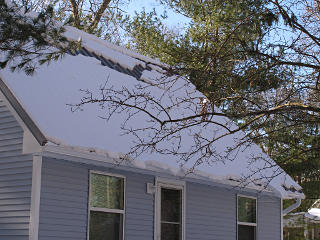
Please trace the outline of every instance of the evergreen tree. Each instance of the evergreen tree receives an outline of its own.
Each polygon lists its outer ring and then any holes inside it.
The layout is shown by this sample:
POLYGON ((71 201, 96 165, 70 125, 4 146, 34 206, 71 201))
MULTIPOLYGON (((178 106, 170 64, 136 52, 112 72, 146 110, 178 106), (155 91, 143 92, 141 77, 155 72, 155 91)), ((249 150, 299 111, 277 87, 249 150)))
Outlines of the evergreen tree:
POLYGON ((89 33, 117 44, 121 44, 123 39, 124 32, 122 26, 129 20, 129 16, 121 9, 131 1, 129 0, 75 0, 61 1, 51 0, 47 1, 43 0, 25 0, 20 3, 29 9, 36 12, 46 10, 50 5, 54 10, 55 19, 65 24, 67 24, 89 33))
MULTIPOLYGON (((307 1, 282 1, 275 0, 265 1, 231 1, 161 0, 162 3, 191 20, 184 31, 172 30, 162 22, 164 18, 155 11, 148 13, 144 11, 138 14, 128 28, 132 38, 129 46, 147 55, 157 58, 168 64, 167 75, 177 74, 187 77, 208 99, 211 103, 205 106, 206 110, 189 117, 195 119, 200 116, 213 117, 221 114, 214 108, 219 107, 225 115, 238 123, 238 130, 244 130, 252 141, 256 142, 305 188, 305 192, 309 198, 319 198, 320 161, 319 154, 319 129, 320 119, 319 90, 320 62, 318 57, 320 48, 319 29, 319 0, 307 1)), ((305 200, 304 211, 308 205, 305 200)))
POLYGON ((171 65, 174 72, 187 77, 194 83, 201 92, 205 93, 210 100, 216 104, 220 103, 223 97, 235 95, 235 91, 245 91, 252 87, 264 90, 277 87, 281 84, 283 76, 279 73, 279 69, 266 62, 259 61, 246 53, 244 47, 250 46, 254 48, 258 47, 273 22, 277 20, 277 16, 265 7, 266 1, 255 0, 249 1, 202 1, 186 0, 180 1, 168 0, 163 2, 179 13, 190 19, 190 23, 183 32, 172 31, 163 24, 163 19, 154 11, 150 13, 143 12, 137 15, 134 20, 128 27, 128 32, 132 33, 133 40, 130 45, 144 54, 158 58, 162 61, 171 65), (232 90, 227 86, 232 86, 232 90))
POLYGON ((53 1, 31 0, 12 2, 0 0, 0 49, 2 52, 2 57, 0 63, 0 68, 4 68, 9 64, 12 70, 20 69, 24 70, 26 74, 32 74, 35 70, 38 64, 48 63, 53 60, 58 60, 68 51, 73 51, 77 49, 81 46, 81 42, 70 41, 64 35, 64 29, 63 24, 71 25, 77 28, 114 42, 119 44, 121 37, 121 31, 118 27, 128 19, 119 8, 120 2, 116 0, 115 1, 107 0, 88 1, 84 0, 80 1, 53 1))
POLYGON ((57 60, 63 56, 68 51, 74 50, 80 46, 80 43, 69 41, 63 35, 64 30, 63 26, 59 26, 54 19, 53 14, 53 9, 49 7, 37 14, 30 11, 23 7, 20 7, 13 3, 7 4, 4 0, 0 0, 0 42, 1 58, 0 67, 4 68, 8 65, 10 65, 12 71, 17 70, 23 70, 27 74, 32 74, 35 70, 37 65, 40 64, 48 63, 53 60, 57 60))

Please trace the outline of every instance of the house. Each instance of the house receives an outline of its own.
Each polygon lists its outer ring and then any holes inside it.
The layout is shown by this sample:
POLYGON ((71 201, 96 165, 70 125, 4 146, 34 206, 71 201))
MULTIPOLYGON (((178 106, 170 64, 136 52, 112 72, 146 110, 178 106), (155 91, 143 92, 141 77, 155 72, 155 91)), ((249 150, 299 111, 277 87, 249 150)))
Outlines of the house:
MULTIPOLYGON (((130 122, 126 116, 127 112, 121 110, 108 121, 104 119, 106 108, 98 102, 91 104, 79 105, 75 104, 100 94, 105 84, 112 84, 113 90, 122 89, 150 88, 151 95, 158 96, 160 101, 168 101, 165 95, 186 94, 202 97, 187 80, 178 80, 170 91, 156 84, 161 73, 161 64, 157 61, 113 45, 68 26, 66 34, 70 39, 82 38, 83 48, 78 52, 70 53, 62 59, 47 66, 41 66, 32 77, 19 72, 12 73, 7 69, 0 71, 0 239, 9 240, 104 240, 152 240, 224 240, 271 240, 282 239, 282 216, 298 206, 304 195, 299 185, 260 150, 254 143, 232 155, 232 160, 221 159, 211 163, 204 161, 200 164, 191 157, 188 162, 181 162, 179 156, 148 151, 132 160, 122 154, 129 152, 135 140, 131 134, 124 134, 124 123, 139 128, 151 123, 145 120, 146 116, 137 111, 130 122), (282 209, 282 199, 296 199, 296 204, 286 209, 282 209), (80 111, 71 111, 72 106, 80 106, 80 111), (248 161, 253 156, 257 157, 256 162, 248 161), (192 173, 185 174, 192 167, 192 173)), ((191 147, 195 136, 211 137, 232 122, 223 117, 216 117, 220 127, 190 130, 182 136, 181 149, 191 147)), ((215 143, 215 151, 224 154, 242 135, 238 133, 215 143)), ((182 102, 172 113, 182 115, 194 109, 184 107, 182 102)), ((170 149, 174 139, 169 139, 159 147, 170 149)))

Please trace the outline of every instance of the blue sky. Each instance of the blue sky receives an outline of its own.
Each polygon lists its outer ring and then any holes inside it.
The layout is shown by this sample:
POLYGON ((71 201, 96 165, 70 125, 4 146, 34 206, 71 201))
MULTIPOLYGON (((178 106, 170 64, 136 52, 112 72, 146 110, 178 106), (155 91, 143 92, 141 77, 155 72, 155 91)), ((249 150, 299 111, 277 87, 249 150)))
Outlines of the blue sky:
POLYGON ((185 23, 187 23, 188 20, 184 17, 171 10, 168 8, 166 8, 157 1, 155 0, 132 0, 124 10, 133 16, 135 12, 135 11, 140 12, 145 8, 146 11, 149 12, 153 10, 154 7, 158 13, 162 13, 165 11, 167 11, 168 18, 166 22, 168 26, 175 27, 183 27, 185 23))

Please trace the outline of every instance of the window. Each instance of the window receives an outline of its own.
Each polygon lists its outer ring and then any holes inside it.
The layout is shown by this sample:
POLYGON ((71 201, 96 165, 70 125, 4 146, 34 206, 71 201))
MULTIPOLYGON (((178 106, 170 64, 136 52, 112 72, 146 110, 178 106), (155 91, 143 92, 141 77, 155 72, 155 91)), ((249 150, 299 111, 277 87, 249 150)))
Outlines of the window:
POLYGON ((238 240, 255 240, 256 238, 256 229, 257 225, 256 216, 256 211, 257 205, 256 198, 243 196, 238 196, 238 201, 237 205, 238 211, 237 217, 238 227, 238 240))
POLYGON ((123 238, 124 207, 125 204, 124 199, 124 178, 120 176, 111 175, 107 175, 99 173, 91 172, 90 177, 90 182, 89 217, 89 240, 122 240, 123 238))
POLYGON ((157 187, 157 202, 156 225, 156 240, 184 240, 184 186, 182 185, 173 184, 158 182, 157 187))

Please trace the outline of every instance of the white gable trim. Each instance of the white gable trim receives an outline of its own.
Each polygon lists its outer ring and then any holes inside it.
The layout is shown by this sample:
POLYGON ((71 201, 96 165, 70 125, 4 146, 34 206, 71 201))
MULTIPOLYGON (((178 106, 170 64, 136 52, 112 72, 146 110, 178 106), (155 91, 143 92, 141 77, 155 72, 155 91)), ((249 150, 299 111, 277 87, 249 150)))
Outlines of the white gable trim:
POLYGON ((33 158, 32 182, 31 197, 30 221, 29 226, 29 240, 38 240, 39 228, 39 223, 40 203, 41 181, 42 160, 42 156, 37 155, 34 155, 33 158))
POLYGON ((1 90, 0 93, 0 98, 5 104, 7 106, 11 113, 15 118, 23 129, 24 131, 28 129, 24 122, 23 121, 17 113, 16 111, 9 102, 5 95, 4 95, 1 90))
POLYGON ((280 225, 281 229, 280 227, 281 230, 280 235, 280 239, 283 240, 283 232, 284 234, 283 229, 283 200, 281 197, 280 209, 281 213, 280 217, 280 221, 281 227, 280 225))
POLYGON ((41 151, 41 147, 40 145, 34 136, 29 130, 30 129, 24 129, 23 140, 23 148, 22 150, 23 154, 31 154, 36 152, 40 152, 41 151))

